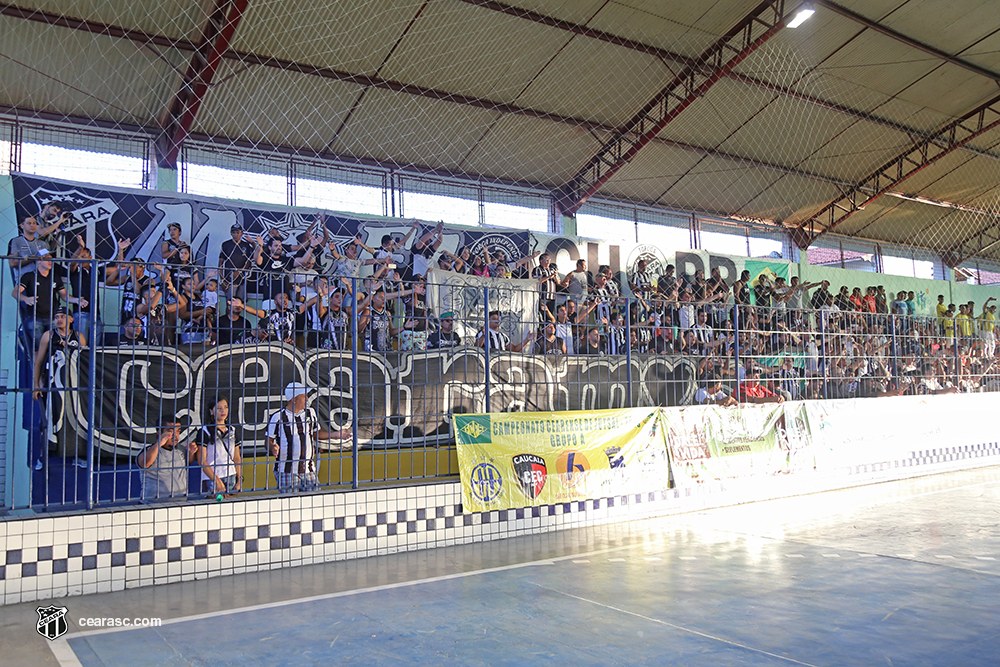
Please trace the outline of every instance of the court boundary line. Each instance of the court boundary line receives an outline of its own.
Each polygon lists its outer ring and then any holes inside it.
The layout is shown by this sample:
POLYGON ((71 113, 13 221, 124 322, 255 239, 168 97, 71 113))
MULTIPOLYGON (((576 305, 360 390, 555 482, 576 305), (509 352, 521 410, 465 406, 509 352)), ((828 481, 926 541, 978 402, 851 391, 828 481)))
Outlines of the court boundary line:
POLYGON ((685 632, 732 646, 807 667, 818 667, 812 663, 808 663, 753 647, 669 622, 617 607, 534 583, 538 588, 600 607, 669 627, 680 631, 685 632))
MULTIPOLYGON (((162 620, 159 627, 190 621, 197 621, 216 617, 277 608, 299 604, 396 589, 428 583, 447 581, 479 575, 513 570, 542 565, 553 565, 559 562, 570 559, 604 554, 634 548, 642 543, 607 548, 574 554, 470 571, 362 588, 247 606, 231 609, 214 611, 162 620)), ((128 627, 101 628, 70 633, 50 642, 49 646, 58 663, 63 667, 83 667, 69 643, 70 640, 99 635, 139 630, 155 630, 155 627, 128 627)))
MULTIPOLYGON (((454 580, 484 574, 508 571, 542 565, 553 565, 562 561, 626 550, 641 544, 631 544, 591 551, 501 566, 376 586, 266 603, 163 620, 160 627, 188 621, 194 621, 234 614, 277 608, 299 604, 401 588, 423 584, 454 580)), ((135 630, 152 628, 128 627, 102 628, 71 633, 49 642, 49 647, 61 667, 83 667, 69 643, 71 639, 135 630)), ((614 610, 705 637, 808 667, 813 665, 719 638, 653 618, 648 618, 634 612, 623 610, 581 597, 579 600, 614 610)), ((887 499, 886 503, 997 484, 995 480, 887 499)), ((535 585, 558 594, 576 598, 576 596, 536 584, 535 585)), ((726 508, 722 507, 690 513, 691 516, 726 508)), ((712 530, 725 533, 743 534, 738 532, 712 528, 712 530)), ((895 558, 885 554, 872 554, 879 557, 895 558)), ((834 489, 833 492, 852 489, 834 489)), ((773 501, 788 500, 788 498, 780 498, 773 501)), ((652 518, 672 518, 668 516, 652 518)), ((323 565, 333 561, 316 564, 323 565)), ((771 501, 756 501, 751 503, 771 501)))

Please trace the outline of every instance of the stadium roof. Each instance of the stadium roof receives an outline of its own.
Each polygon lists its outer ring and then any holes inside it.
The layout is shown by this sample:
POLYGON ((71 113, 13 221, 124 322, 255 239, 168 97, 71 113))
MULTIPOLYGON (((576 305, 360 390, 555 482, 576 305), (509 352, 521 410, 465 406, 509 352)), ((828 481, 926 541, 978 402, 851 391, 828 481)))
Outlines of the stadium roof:
POLYGON ((995 2, 978 0, 815 0, 815 16, 794 30, 784 25, 801 8, 799 2, 744 0, 576 0, 356 0, 326 3, 309 0, 108 1, 27 0, 0 4, 0 108, 19 117, 77 122, 154 133, 161 163, 170 166, 186 138, 540 186, 555 193, 563 211, 573 212, 592 195, 769 222, 789 228, 802 247, 828 232, 933 249, 953 265, 972 255, 1000 259, 1000 19, 995 2))

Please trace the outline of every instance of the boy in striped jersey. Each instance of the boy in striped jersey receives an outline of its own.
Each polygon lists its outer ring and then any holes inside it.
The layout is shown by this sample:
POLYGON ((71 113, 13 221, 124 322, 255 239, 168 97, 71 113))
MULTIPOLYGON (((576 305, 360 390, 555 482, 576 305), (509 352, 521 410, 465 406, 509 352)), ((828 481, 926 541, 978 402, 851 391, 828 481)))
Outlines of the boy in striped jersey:
POLYGON ((319 487, 317 472, 317 439, 345 441, 351 437, 351 428, 347 427, 338 431, 321 430, 314 409, 307 407, 308 388, 301 383, 293 382, 285 387, 286 406, 270 417, 267 429, 270 453, 275 457, 275 474, 279 492, 286 493, 297 491, 316 491, 319 487))

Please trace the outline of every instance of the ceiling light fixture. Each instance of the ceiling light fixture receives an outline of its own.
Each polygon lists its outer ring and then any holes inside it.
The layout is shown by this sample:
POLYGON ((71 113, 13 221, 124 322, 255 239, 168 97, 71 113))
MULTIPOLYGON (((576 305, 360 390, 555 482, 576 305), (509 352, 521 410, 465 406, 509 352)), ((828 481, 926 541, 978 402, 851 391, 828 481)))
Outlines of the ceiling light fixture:
POLYGON ((786 27, 791 28, 796 28, 803 24, 807 20, 815 13, 815 9, 810 4, 803 4, 789 22, 788 22, 786 27))

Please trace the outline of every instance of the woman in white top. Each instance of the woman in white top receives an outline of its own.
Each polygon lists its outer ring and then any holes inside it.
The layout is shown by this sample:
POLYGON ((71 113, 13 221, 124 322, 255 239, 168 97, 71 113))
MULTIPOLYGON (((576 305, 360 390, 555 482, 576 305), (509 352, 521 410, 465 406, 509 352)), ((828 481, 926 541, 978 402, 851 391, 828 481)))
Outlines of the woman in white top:
POLYGON ((233 427, 228 422, 229 410, 228 399, 218 396, 209 406, 210 423, 203 426, 199 435, 199 456, 202 469, 202 489, 209 494, 223 494, 229 496, 242 490, 242 475, 241 444, 233 427))

